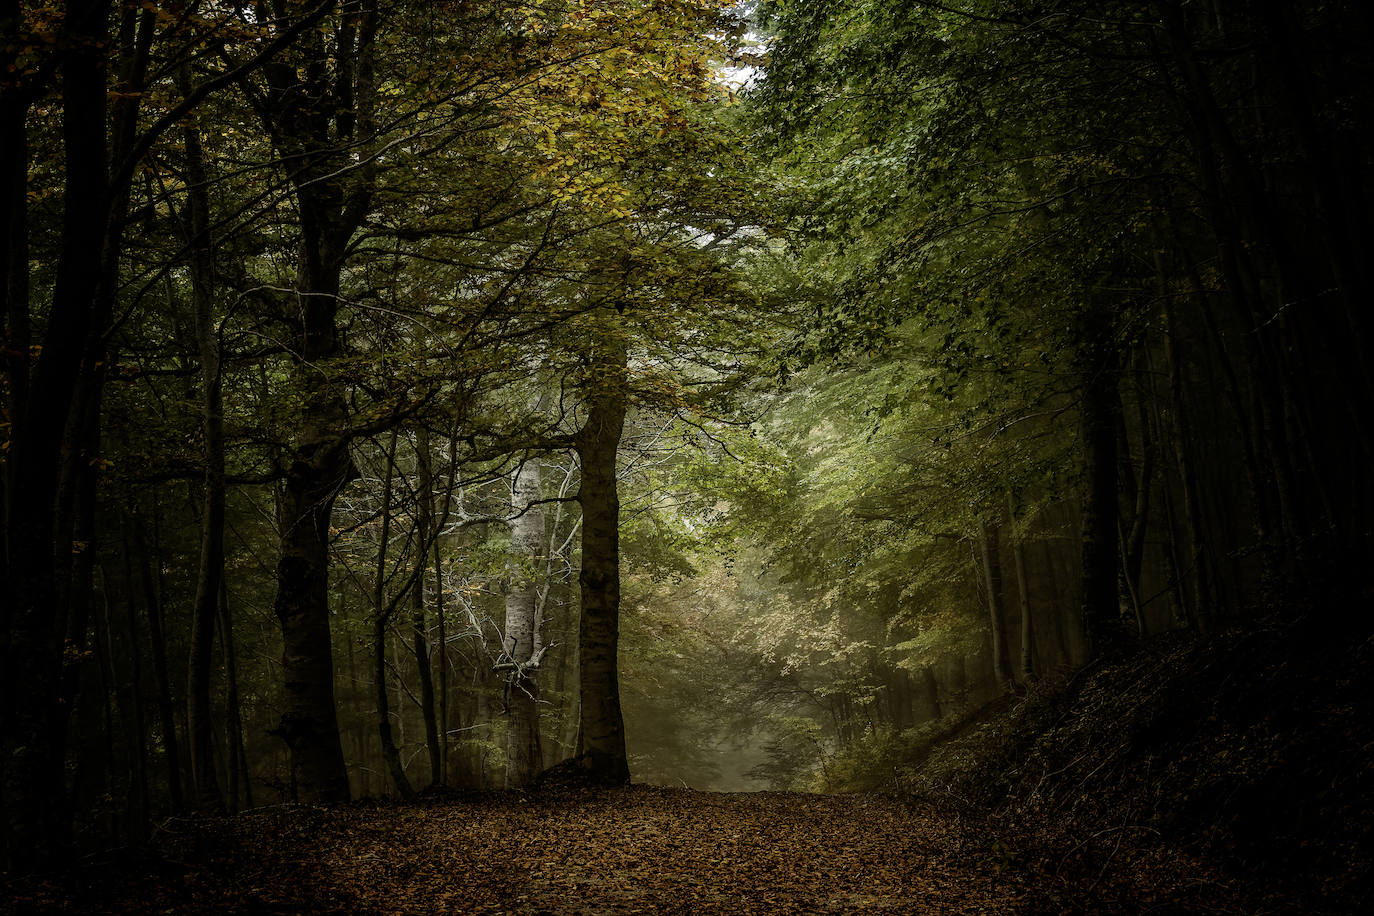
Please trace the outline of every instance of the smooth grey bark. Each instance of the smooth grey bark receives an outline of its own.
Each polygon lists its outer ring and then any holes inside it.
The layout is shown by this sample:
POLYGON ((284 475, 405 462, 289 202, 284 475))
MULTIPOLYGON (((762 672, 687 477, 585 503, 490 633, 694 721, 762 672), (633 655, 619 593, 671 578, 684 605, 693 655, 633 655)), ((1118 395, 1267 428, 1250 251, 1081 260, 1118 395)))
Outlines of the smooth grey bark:
POLYGON ((563 726, 560 736, 560 745, 567 750, 564 759, 578 756, 581 752, 579 658, 577 640, 574 636, 574 631, 580 624, 580 618, 569 619, 566 630, 568 634, 567 649, 563 654, 563 662, 560 666, 559 683, 559 691, 565 698, 566 707, 563 711, 563 726))
POLYGON ((450 729, 449 706, 449 671, 447 641, 446 606, 444 595, 443 564, 437 535, 433 547, 433 564, 436 598, 436 622, 438 681, 437 692, 437 720, 440 742, 440 769, 439 782, 443 785, 449 785, 449 735, 450 729))
POLYGON ((504 642, 496 669, 505 677, 506 708, 509 716, 505 776, 507 788, 528 786, 543 768, 539 720, 539 694, 538 673, 543 654, 540 637, 540 579, 546 557, 546 522, 542 504, 542 484, 541 463, 539 457, 529 457, 512 472, 510 504, 512 517, 509 523, 512 554, 514 558, 506 586, 505 603, 504 642))

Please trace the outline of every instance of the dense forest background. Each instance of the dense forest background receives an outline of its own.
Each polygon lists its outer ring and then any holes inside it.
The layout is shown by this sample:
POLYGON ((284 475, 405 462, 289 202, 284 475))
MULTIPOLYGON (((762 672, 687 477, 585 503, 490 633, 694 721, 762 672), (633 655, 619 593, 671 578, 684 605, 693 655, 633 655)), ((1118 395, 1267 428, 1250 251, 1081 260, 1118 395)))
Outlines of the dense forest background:
POLYGON ((1354 645, 1369 637, 1374 389, 1370 355, 1371 10, 1354 0, 1144 0, 724 2, 717 0, 303 0, 28 3, 0 3, 0 185, 4 313, 1 754, 6 868, 24 871, 73 849, 142 842, 167 815, 454 789, 524 788, 555 765, 595 782, 833 791, 901 788, 923 754, 992 704, 1058 688, 1095 660, 1127 656, 1164 631, 1209 636, 1291 624, 1354 645))

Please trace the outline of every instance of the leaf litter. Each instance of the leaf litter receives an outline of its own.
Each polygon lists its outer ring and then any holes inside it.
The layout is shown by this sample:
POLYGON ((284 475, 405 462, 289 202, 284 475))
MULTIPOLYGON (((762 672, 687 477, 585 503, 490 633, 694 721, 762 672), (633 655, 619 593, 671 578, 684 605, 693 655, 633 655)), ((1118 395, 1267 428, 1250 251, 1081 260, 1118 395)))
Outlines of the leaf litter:
POLYGON ((1007 838, 988 834, 987 825, 879 796, 707 792, 634 785, 623 789, 496 793, 432 798, 413 806, 369 801, 331 808, 284 804, 231 817, 169 820, 148 848, 94 860, 64 873, 12 883, 0 899, 2 912, 197 913, 201 912, 383 914, 414 913, 531 914, 668 913, 714 914, 893 913, 1001 914, 1067 912, 1255 912, 1199 866, 1161 868, 1145 888, 1113 887, 1109 910, 1084 902, 1084 880, 1100 891, 1101 877, 1023 870, 1007 838))

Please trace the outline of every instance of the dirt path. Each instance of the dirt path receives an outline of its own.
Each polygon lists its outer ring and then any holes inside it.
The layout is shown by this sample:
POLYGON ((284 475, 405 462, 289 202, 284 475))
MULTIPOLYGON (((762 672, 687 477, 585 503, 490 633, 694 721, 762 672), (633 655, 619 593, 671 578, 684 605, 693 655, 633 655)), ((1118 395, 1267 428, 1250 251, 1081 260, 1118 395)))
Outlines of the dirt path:
POLYGON ((637 787, 568 796, 504 795, 412 807, 271 808, 220 821, 169 824, 158 844, 159 855, 86 869, 79 881, 29 885, 10 911, 125 912, 598 914, 603 913, 1032 913, 1075 909, 1052 896, 1050 886, 997 862, 996 847, 932 814, 921 814, 880 799, 782 794, 719 794, 637 787))

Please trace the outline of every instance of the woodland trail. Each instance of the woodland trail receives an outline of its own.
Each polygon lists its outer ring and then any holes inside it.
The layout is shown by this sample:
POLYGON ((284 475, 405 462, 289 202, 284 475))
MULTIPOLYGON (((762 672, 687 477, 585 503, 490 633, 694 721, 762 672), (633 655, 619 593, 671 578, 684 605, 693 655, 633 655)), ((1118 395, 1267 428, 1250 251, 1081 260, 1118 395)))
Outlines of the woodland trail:
MULTIPOLYGON (((78 878, 30 885, 7 902, 14 912, 472 913, 491 914, 705 913, 736 914, 819 913, 1037 913, 1083 911, 1083 906, 1058 896, 1060 885, 1021 871, 972 828, 880 798, 777 793, 721 794, 639 786, 626 789, 551 795, 506 793, 406 807, 386 804, 325 809, 285 805, 212 821, 176 821, 165 827, 154 861, 145 856, 86 869, 78 878)), ((1146 893, 1129 910, 1186 913, 1195 908, 1146 893)), ((1237 912, 1212 896, 1198 912, 1237 912)), ((1102 912, 1122 912, 1119 899, 1102 912)))

